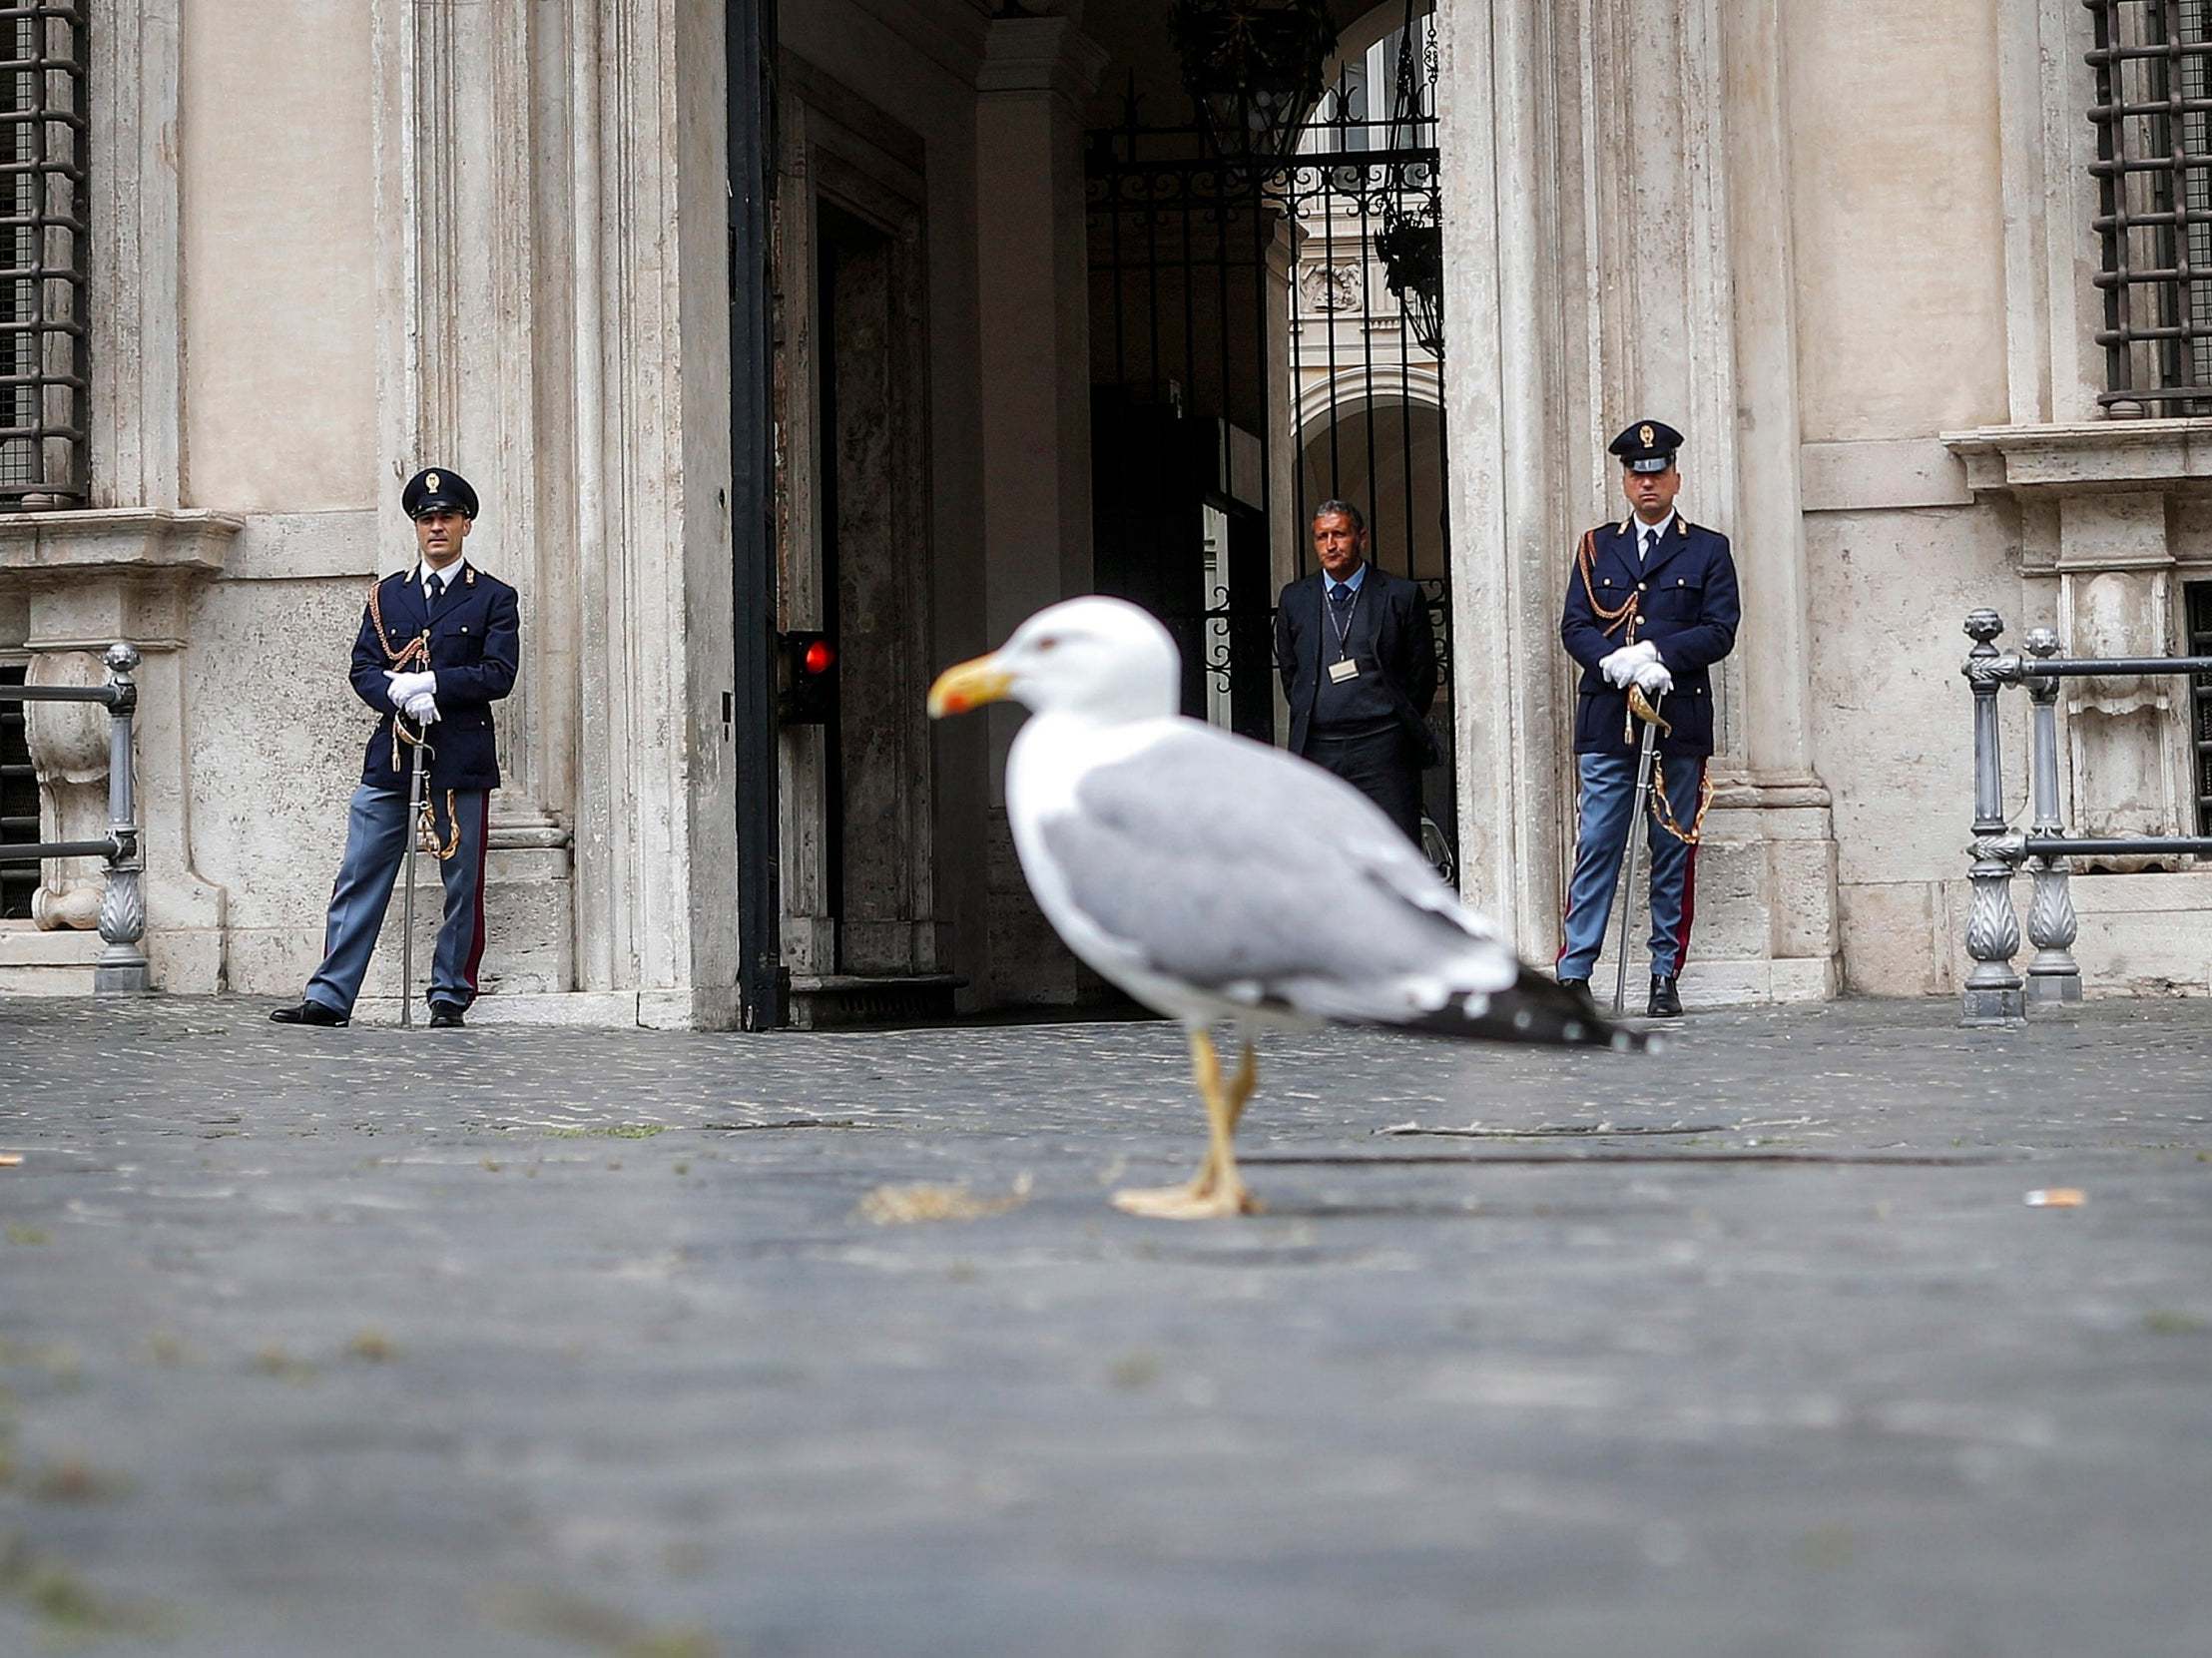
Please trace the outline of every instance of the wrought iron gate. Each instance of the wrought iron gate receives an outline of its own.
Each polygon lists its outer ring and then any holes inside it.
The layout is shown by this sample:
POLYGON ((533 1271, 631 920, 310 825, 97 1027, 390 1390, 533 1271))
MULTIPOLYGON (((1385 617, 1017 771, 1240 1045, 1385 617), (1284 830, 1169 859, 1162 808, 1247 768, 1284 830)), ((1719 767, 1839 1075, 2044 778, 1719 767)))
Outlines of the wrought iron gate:
POLYGON ((1274 738, 1273 616, 1280 585, 1313 569, 1309 516, 1323 500, 1347 499, 1368 519, 1372 563, 1417 581, 1428 598, 1441 664, 1433 722, 1447 763, 1426 775, 1423 804, 1450 851, 1456 832, 1451 753, 1449 555, 1440 377, 1442 350, 1433 42, 1428 18, 1415 14, 1389 37, 1346 61, 1287 157, 1228 159, 1211 146, 1197 110, 1183 126, 1146 125, 1134 90, 1125 98, 1122 124, 1090 134, 1087 164, 1091 280, 1095 553, 1098 587, 1143 603, 1167 622, 1185 656, 1185 710, 1265 741, 1274 738))

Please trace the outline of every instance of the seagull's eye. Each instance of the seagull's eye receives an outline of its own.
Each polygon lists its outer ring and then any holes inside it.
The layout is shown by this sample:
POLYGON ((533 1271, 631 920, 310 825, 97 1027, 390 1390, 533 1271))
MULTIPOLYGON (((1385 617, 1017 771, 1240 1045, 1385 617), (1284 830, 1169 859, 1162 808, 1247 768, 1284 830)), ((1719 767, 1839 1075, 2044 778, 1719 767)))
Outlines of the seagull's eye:
POLYGON ((1034 649, 1040 654, 1048 653, 1055 649, 1060 641, 1054 636, 1045 636, 1035 642, 1034 649))

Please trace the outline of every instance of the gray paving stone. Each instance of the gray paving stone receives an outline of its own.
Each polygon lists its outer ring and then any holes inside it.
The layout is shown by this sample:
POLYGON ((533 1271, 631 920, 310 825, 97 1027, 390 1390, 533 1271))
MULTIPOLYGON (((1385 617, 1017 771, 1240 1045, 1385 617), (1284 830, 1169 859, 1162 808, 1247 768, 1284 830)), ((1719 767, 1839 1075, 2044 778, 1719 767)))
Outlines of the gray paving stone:
POLYGON ((1274 1043, 1243 1142, 1265 1217, 1203 1228, 1134 1220, 1107 1207, 1112 1185, 1180 1178, 1201 1149, 1180 1034, 1152 1023, 747 1037, 552 1029, 285 1031, 245 1002, 0 1003, 0 1648, 209 1654, 1166 1654, 2199 1655, 2212 1648, 2212 1006, 2108 1003, 2019 1033, 1960 1032, 1948 1004, 1881 1003, 1697 1016, 1657 1058, 1475 1050, 1346 1031, 1274 1043), (933 1182, 1011 1201, 975 1221, 877 1227, 858 1208, 883 1183, 933 1182), (2030 1209, 2025 1192, 2079 1187, 2081 1208, 2030 1209))

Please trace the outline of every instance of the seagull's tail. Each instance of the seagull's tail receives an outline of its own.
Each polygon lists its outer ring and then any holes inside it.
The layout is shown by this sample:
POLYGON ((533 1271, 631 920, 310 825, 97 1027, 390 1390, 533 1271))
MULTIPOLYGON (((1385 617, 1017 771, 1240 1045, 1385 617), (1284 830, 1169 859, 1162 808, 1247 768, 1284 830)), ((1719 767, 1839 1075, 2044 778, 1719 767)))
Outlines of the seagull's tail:
POLYGON ((1645 1034, 1612 1023, 1579 993, 1567 989, 1546 976, 1523 965, 1513 986, 1488 996, 1479 1013, 1469 1012, 1465 998, 1456 998, 1441 1009, 1406 1022, 1405 1028, 1458 1038, 1512 1042, 1605 1047, 1622 1052, 1644 1052, 1650 1044, 1645 1034))

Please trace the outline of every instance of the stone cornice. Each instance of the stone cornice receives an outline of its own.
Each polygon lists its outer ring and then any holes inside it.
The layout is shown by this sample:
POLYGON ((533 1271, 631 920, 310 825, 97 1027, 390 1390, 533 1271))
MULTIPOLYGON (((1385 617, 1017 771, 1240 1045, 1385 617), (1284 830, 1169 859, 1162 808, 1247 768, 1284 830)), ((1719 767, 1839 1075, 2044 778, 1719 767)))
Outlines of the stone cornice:
POLYGON ((132 578, 214 576, 223 570, 231 543, 244 524, 243 516, 202 509, 159 511, 136 507, 56 512, 0 513, 0 581, 66 580, 98 575, 132 578))
POLYGON ((2119 492, 2212 492, 2212 418, 2165 419, 1994 426, 1941 434, 1941 441, 1965 463, 1968 486, 1977 493, 1994 492, 2043 496, 2119 492))
POLYGON ((982 94, 1051 92, 1079 104, 1092 95, 1110 61, 1110 53, 1079 31, 1072 19, 1064 16, 1008 17, 991 23, 985 54, 975 81, 982 94))

